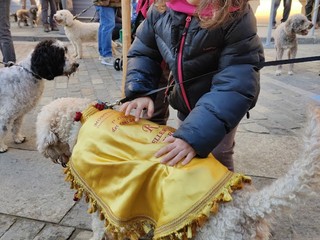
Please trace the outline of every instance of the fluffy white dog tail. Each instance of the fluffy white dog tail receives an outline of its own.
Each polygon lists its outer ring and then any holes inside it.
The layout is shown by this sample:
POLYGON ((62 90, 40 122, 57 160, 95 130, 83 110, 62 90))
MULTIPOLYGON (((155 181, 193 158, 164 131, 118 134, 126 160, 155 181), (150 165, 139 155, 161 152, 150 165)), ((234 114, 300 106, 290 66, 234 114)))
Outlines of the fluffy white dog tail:
POLYGON ((294 163, 286 174, 261 190, 252 194, 248 200, 248 209, 245 210, 246 214, 254 219, 263 218, 271 213, 271 212, 276 213, 286 208, 291 209, 296 205, 304 200, 306 196, 313 194, 316 187, 319 187, 320 179, 320 106, 313 106, 309 108, 308 117, 308 124, 305 130, 304 139, 304 146, 302 150, 301 155, 294 163))

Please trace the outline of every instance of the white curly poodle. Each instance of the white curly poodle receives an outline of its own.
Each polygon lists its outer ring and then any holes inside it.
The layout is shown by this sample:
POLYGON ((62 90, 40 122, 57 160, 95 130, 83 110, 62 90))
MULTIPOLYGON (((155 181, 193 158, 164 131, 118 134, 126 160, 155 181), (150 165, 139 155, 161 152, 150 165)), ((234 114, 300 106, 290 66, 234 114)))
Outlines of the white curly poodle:
MULTIPOLYGON (((287 21, 280 24, 276 29, 274 33, 274 37, 276 53, 276 60, 282 60, 283 55, 285 50, 288 49, 288 59, 292 59, 296 58, 298 48, 298 44, 297 35, 308 35, 308 30, 312 28, 313 26, 312 22, 308 20, 304 14, 295 14, 290 16, 287 21)), ((282 71, 282 64, 277 66, 276 74, 277 76, 281 75, 282 71)), ((293 76, 293 70, 294 64, 289 64, 289 69, 288 74, 293 76)))
POLYGON ((44 40, 36 45, 36 46, 32 53, 25 59, 19 63, 9 67, 1 68, 0 71, 0 153, 6 152, 8 147, 3 140, 11 128, 13 135, 13 139, 15 143, 21 143, 25 141, 25 136, 20 133, 20 129, 24 115, 36 105, 42 94, 44 89, 44 83, 43 79, 52 80, 57 76, 67 75, 68 76, 78 68, 79 64, 68 59, 67 50, 62 43, 62 42, 54 40, 44 40))
MULTIPOLYGON (((243 190, 234 192, 232 201, 230 202, 221 204, 217 214, 210 216, 209 220, 202 228, 197 230, 196 240, 219 240, 228 239, 232 240, 267 239, 270 237, 270 231, 273 215, 283 213, 285 209, 292 209, 305 200, 310 193, 315 191, 319 186, 320 162, 320 106, 312 106, 309 116, 309 123, 305 130, 304 145, 300 156, 291 167, 287 173, 269 185, 258 191, 251 185, 246 185, 243 190)), ((37 120, 37 144, 39 152, 56 162, 64 164, 68 162, 73 147, 79 130, 81 126, 79 122, 74 122, 74 117, 76 113, 86 108, 92 102, 88 99, 68 98, 56 100, 44 107, 39 114, 37 120)), ((94 234, 92 240, 101 240, 106 233, 103 222, 99 220, 98 216, 94 214, 93 219, 92 226, 94 234)), ((152 232, 150 238, 142 238, 145 239, 152 239, 152 232)))

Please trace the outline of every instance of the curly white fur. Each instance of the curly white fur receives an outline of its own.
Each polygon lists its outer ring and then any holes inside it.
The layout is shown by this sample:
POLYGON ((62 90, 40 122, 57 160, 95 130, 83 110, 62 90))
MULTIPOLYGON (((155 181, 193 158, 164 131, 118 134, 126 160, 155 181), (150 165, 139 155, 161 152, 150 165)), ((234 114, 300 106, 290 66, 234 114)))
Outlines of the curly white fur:
POLYGON ((73 14, 68 10, 58 10, 54 15, 54 20, 60 25, 64 26, 64 30, 66 35, 70 41, 74 48, 75 52, 74 57, 78 58, 82 58, 83 56, 82 46, 82 42, 86 42, 93 41, 97 42, 99 23, 94 22, 90 23, 88 23, 82 22, 74 18, 73 14))
MULTIPOLYGON (((310 112, 309 117, 309 124, 306 129, 304 140, 304 147, 301 155, 295 162, 287 173, 268 186, 259 191, 255 190, 254 186, 246 185, 242 191, 236 191, 233 195, 233 201, 226 203, 220 205, 219 211, 216 215, 212 215, 206 225, 199 229, 195 239, 198 240, 229 240, 268 239, 270 234, 270 228, 274 215, 283 213, 286 209, 292 209, 300 203, 319 186, 320 181, 320 106, 314 106, 310 112)), ((64 148, 60 148, 61 143, 68 144, 68 155, 69 157, 80 126, 71 120, 76 112, 86 108, 91 101, 87 99, 66 98, 57 100, 44 107, 38 117, 37 123, 38 147, 39 151, 47 157, 52 158, 55 162, 59 159, 63 159, 64 163, 69 160, 65 156, 65 152, 64 148)), ((103 222, 94 213, 92 223, 92 227, 94 234, 91 240, 100 240, 105 231, 103 222)), ((109 235, 107 239, 111 239, 109 235)))
POLYGON ((36 125, 37 141, 38 151, 46 157, 51 159, 55 162, 66 163, 71 154, 71 150, 74 146, 78 131, 81 125, 80 123, 74 121, 75 113, 80 112, 88 106, 92 101, 88 99, 68 98, 62 98, 54 101, 48 105, 44 106, 38 115, 36 125))
POLYGON ((42 79, 52 80, 54 77, 62 75, 69 75, 77 69, 78 64, 68 60, 66 53, 66 49, 60 41, 45 40, 39 43, 31 54, 25 59, 19 63, 10 67, 0 69, 0 152, 6 152, 8 147, 3 140, 11 128, 13 135, 13 139, 15 143, 21 143, 25 141, 25 136, 20 131, 24 115, 36 105, 42 94, 44 89, 44 82, 42 79))
MULTIPOLYGON (((312 22, 309 21, 305 15, 301 14, 295 14, 290 16, 287 21, 280 24, 276 29, 274 33, 274 37, 276 53, 276 60, 282 60, 283 55, 285 50, 288 49, 288 59, 295 59, 297 52, 298 44, 296 35, 308 35, 308 30, 312 28, 313 26, 312 22)), ((277 76, 281 75, 282 71, 282 66, 278 65, 276 72, 277 76)), ((289 64, 289 69, 288 74, 293 76, 293 64, 289 64)))
MULTIPOLYGON (((71 43, 74 48, 75 53, 73 57, 79 58, 83 58, 82 43, 85 42, 93 42, 91 41, 97 42, 98 38, 99 23, 93 22, 88 23, 86 22, 82 22, 74 18, 73 14, 68 10, 58 10, 54 16, 54 20, 60 25, 64 26, 65 33, 67 37, 71 43)), ((116 49, 121 46, 113 41, 112 42, 112 53, 114 57, 120 55, 119 51, 116 49)))

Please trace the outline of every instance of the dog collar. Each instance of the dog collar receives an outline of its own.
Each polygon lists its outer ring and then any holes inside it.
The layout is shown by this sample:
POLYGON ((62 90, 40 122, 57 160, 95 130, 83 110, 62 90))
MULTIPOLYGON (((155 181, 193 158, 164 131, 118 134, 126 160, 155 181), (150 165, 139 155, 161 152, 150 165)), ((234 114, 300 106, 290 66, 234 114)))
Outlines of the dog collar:
POLYGON ((21 65, 17 64, 14 64, 14 66, 16 66, 20 67, 29 73, 33 75, 32 76, 39 80, 43 78, 39 75, 35 73, 31 70, 26 68, 21 65))

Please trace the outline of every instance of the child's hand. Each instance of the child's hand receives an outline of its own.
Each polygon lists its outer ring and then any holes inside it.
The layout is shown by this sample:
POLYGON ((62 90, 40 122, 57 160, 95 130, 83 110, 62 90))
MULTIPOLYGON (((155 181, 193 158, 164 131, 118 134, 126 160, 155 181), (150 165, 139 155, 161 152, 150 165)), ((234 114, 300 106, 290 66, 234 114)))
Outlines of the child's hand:
POLYGON ((168 142, 169 144, 159 150, 155 155, 155 157, 159 157, 164 156, 161 160, 161 163, 166 164, 170 166, 175 166, 178 162, 182 161, 182 165, 186 165, 187 164, 196 156, 196 152, 195 151, 188 143, 181 139, 173 137, 174 136, 170 136, 166 138, 164 142, 168 142))
POLYGON ((151 98, 149 97, 140 97, 128 102, 126 102, 120 106, 119 110, 122 112, 124 112, 126 116, 130 115, 131 112, 134 108, 135 110, 135 121, 139 121, 140 117, 144 112, 145 109, 147 111, 147 115, 150 119, 152 117, 154 110, 154 104, 151 98))

